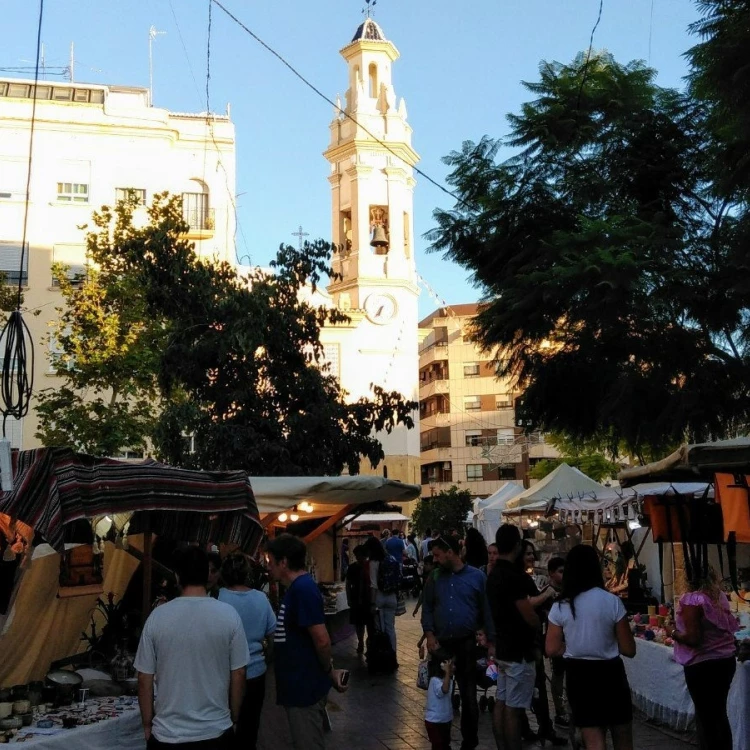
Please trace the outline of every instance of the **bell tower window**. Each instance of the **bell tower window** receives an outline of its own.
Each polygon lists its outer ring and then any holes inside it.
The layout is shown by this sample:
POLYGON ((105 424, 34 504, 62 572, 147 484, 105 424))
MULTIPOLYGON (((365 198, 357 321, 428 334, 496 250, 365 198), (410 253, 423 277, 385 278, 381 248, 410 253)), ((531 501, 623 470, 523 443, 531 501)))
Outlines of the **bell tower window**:
POLYGON ((369 67, 369 94, 370 98, 378 98, 379 93, 378 86, 378 72, 376 63, 371 63, 369 67))

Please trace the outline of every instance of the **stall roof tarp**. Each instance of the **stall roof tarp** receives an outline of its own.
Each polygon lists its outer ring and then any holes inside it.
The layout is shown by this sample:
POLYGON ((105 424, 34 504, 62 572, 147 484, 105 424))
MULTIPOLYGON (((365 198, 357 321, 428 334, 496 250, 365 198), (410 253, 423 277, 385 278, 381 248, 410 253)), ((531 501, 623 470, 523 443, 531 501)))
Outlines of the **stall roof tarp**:
POLYGON ((13 489, 0 497, 0 513, 27 524, 56 550, 62 551, 65 539, 65 528, 81 520, 132 512, 130 534, 144 531, 145 515, 139 511, 148 511, 148 528, 158 534, 196 542, 218 541, 236 544, 252 552, 263 535, 250 482, 245 471, 211 472, 180 469, 149 460, 133 463, 99 458, 77 453, 67 448, 42 448, 16 453, 13 489))
POLYGON ((389 504, 408 501, 418 498, 421 493, 421 487, 377 476, 355 475, 356 476, 322 477, 250 477, 256 503, 261 514, 276 513, 288 510, 293 506, 305 502, 324 508, 316 508, 312 516, 330 515, 335 511, 331 506, 359 505, 379 502, 389 504))
POLYGON ((607 491, 605 487, 587 476, 579 470, 563 463, 538 483, 526 490, 516 497, 509 500, 506 506, 506 510, 516 510, 563 498, 573 498, 594 497, 598 494, 607 491))
POLYGON ((522 493, 524 489, 521 485, 513 482, 506 482, 494 493, 484 501, 484 505, 473 516, 473 524, 480 532, 488 544, 494 542, 496 533, 502 522, 502 515, 508 501, 522 493))
POLYGON ((356 523, 389 523, 410 521, 409 517, 400 513, 388 512, 383 513, 364 513, 356 517, 348 516, 344 519, 344 523, 348 525, 356 523))
POLYGON ((623 470, 617 477, 623 487, 646 482, 671 481, 711 481, 716 472, 739 473, 750 473, 750 437, 745 436, 732 439, 698 444, 686 444, 662 460, 642 466, 638 466, 623 470))

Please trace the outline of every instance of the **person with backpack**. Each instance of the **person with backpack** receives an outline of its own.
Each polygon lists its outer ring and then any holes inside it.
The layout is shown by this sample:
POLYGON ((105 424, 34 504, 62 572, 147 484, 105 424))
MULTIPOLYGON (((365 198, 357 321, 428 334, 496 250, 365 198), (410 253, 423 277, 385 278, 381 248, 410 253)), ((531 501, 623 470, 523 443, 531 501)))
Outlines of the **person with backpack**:
POLYGON ((401 569, 398 561, 388 554, 378 540, 373 537, 369 537, 365 544, 369 556, 371 603, 371 613, 377 620, 381 631, 388 635, 393 651, 397 654, 397 643, 395 625, 397 599, 401 578, 401 569))

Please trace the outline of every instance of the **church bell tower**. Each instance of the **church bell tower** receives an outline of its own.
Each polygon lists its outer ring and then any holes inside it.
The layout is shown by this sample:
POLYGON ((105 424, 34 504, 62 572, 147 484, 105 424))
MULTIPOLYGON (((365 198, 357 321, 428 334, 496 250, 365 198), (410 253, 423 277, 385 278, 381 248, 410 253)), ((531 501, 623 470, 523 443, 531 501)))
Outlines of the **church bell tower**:
MULTIPOLYGON (((327 287, 334 305, 358 321, 347 351, 357 366, 342 367, 341 385, 354 398, 371 395, 370 383, 401 393, 406 400, 418 400, 418 289, 414 253, 413 209, 414 167, 420 159, 411 144, 412 130, 407 121, 406 103, 397 99, 393 83, 393 66, 400 53, 370 16, 358 28, 351 42, 340 51, 348 67, 348 87, 343 104, 339 98, 330 127, 330 144, 324 155, 329 163, 332 194, 332 235, 335 248, 331 266, 338 277, 327 287)), ((390 478, 419 484, 419 429, 398 428, 390 434, 378 434, 386 455, 385 468, 390 478)))
POLYGON ((334 261, 334 270, 343 277, 328 288, 338 306, 343 309, 367 309, 367 297, 382 287, 400 287, 417 299, 416 276, 413 254, 413 168, 419 159, 411 144, 411 133, 404 99, 397 100, 392 78, 392 66, 400 54, 372 18, 367 18, 357 30, 352 41, 340 52, 348 65, 349 81, 344 104, 335 111, 331 126, 331 141, 325 156, 331 166, 333 240, 338 249, 334 261))

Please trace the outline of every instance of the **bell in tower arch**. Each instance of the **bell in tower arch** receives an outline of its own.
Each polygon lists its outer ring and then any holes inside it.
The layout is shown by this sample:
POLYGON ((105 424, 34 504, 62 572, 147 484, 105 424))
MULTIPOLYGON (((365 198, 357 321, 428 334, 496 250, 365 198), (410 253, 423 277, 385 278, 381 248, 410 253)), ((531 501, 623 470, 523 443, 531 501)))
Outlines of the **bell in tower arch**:
POLYGON ((370 244, 374 249, 376 255, 387 255, 389 246, 388 234, 386 228, 387 213, 384 208, 377 206, 371 209, 371 217, 373 229, 372 238, 370 244))

